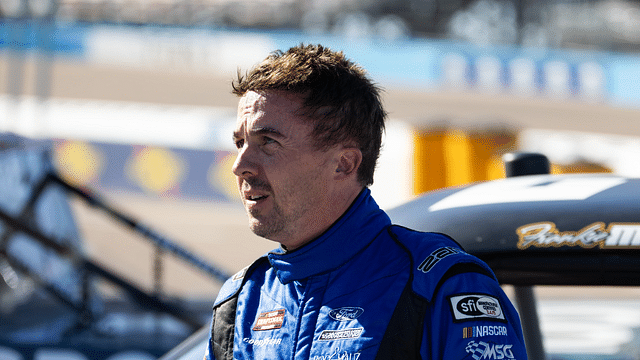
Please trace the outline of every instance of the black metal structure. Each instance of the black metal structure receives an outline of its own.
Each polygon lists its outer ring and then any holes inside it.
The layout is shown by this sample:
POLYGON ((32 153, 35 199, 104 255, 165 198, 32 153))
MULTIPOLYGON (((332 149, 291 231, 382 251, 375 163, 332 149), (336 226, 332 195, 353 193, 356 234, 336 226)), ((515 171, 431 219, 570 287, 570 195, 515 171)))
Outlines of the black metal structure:
POLYGON ((5 197, 0 203, 0 298, 12 297, 19 281, 32 283, 35 289, 30 296, 21 300, 9 314, 2 310, 0 325, 0 358, 3 348, 15 349, 26 360, 34 359, 41 348, 64 349, 76 351, 89 359, 104 359, 123 351, 142 351, 153 356, 160 356, 205 324, 210 316, 210 304, 200 307, 163 294, 162 283, 164 255, 171 255, 180 259, 189 267, 199 270, 216 282, 223 282, 229 276, 223 271, 128 215, 124 214, 90 191, 70 184, 58 176, 49 165, 48 151, 40 149, 14 149, 0 151, 0 186, 5 197), (154 289, 147 290, 87 256, 70 237, 73 231, 62 232, 57 230, 64 224, 57 224, 60 210, 50 198, 54 195, 64 203, 66 197, 77 196, 93 207, 102 210, 114 220, 139 234, 155 248, 153 265, 154 289), (148 329, 141 325, 124 335, 109 328, 123 323, 117 321, 105 322, 110 316, 146 317, 151 316, 157 320, 157 329, 148 329), (54 262, 58 268, 63 267, 66 279, 54 278, 32 261, 34 257, 54 262), (115 299, 108 299, 100 293, 98 282, 115 289, 125 296, 115 299), (161 331, 163 321, 174 329, 169 334, 161 331), (12 193, 16 193, 15 200, 10 199, 12 193))
MULTIPOLYGON (((543 360, 546 358, 543 343, 543 338, 540 326, 534 291, 532 286, 515 286, 515 299, 521 318, 524 338, 527 350, 527 355, 529 360, 543 360)), ((506 177, 513 177, 531 175, 550 174, 550 164, 547 158, 541 154, 529 153, 508 153, 503 158, 506 177)))
POLYGON ((463 245, 465 249, 486 261, 494 270, 502 283, 517 285, 640 285, 640 231, 640 179, 629 178, 608 174, 571 174, 567 175, 536 175, 522 176, 431 192, 388 212, 394 221, 420 230, 447 233, 463 245))

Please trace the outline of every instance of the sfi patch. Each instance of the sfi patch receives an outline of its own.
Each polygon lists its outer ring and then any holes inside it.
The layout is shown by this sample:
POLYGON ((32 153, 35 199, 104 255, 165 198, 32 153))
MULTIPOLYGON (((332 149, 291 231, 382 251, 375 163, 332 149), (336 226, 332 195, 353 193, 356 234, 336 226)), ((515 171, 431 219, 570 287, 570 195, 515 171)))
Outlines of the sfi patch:
POLYGON ((498 299, 490 295, 482 294, 462 294, 449 297, 453 318, 456 322, 481 319, 488 320, 506 321, 506 319, 501 305, 498 299))
POLYGON ((281 328, 284 322, 285 314, 285 309, 277 310, 266 312, 261 313, 256 320, 254 327, 252 329, 256 331, 272 330, 281 328))

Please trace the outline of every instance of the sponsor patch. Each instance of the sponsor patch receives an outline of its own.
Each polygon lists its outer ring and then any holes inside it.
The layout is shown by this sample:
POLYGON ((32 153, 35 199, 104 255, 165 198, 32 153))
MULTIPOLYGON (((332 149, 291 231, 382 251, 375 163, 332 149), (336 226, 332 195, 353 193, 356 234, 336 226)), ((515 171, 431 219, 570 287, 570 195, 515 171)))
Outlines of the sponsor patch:
POLYGON ((348 339, 352 339, 359 338, 365 329, 362 328, 353 328, 355 329, 333 330, 326 330, 322 331, 319 337, 319 341, 327 341, 348 339))
POLYGON ((465 351, 472 356, 474 360, 486 359, 490 360, 505 359, 516 359, 511 349, 513 345, 498 344, 482 342, 470 341, 465 348, 465 351))
POLYGON ((350 352, 343 350, 337 347, 332 353, 325 355, 315 356, 311 359, 316 360, 359 360, 361 353, 359 352, 350 352))
POLYGON ((340 308, 334 309, 329 312, 329 316, 333 319, 339 321, 348 321, 353 320, 359 317, 364 311, 364 309, 357 307, 344 307, 340 308))
POLYGON ((463 328, 463 338, 469 338, 489 336, 507 336, 507 326, 488 326, 472 326, 463 328))
POLYGON ((425 273, 429 272, 439 261, 448 256, 462 252, 463 251, 459 249, 454 247, 443 247, 434 251, 419 265, 417 269, 425 273))
POLYGON ((275 339, 277 338, 259 339, 244 338, 243 341, 244 342, 254 346, 255 347, 262 347, 270 345, 280 345, 282 341, 282 339, 281 338, 275 339))
POLYGON ((449 297, 449 299, 453 315, 454 321, 462 321, 482 319, 506 321, 501 305, 498 299, 490 295, 480 294, 465 294, 463 295, 457 295, 449 297))
POLYGON ((285 312, 284 308, 279 310, 277 310, 261 313, 256 320, 255 324, 253 328, 254 331, 260 331, 277 329, 281 328, 284 322, 285 312))
POLYGON ((640 223, 610 223, 607 228, 603 222, 595 222, 585 227, 578 231, 568 231, 560 232, 556 227, 555 223, 551 222, 540 222, 521 226, 516 231, 519 238, 517 247, 522 250, 532 247, 540 247, 544 248, 566 246, 578 246, 584 248, 635 248, 640 247, 640 223))

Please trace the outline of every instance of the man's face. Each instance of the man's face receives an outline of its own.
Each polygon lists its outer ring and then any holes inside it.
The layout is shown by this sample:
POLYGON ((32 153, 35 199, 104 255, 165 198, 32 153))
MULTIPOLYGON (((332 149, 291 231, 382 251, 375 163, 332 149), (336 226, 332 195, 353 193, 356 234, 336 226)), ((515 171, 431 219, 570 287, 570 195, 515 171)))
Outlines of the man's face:
POLYGON ((299 95, 277 91, 257 92, 248 92, 240 99, 234 141, 238 150, 238 156, 232 170, 236 176, 242 200, 249 217, 251 230, 258 235, 281 243, 291 250, 298 247, 322 233, 335 219, 327 219, 327 214, 331 212, 332 200, 332 180, 335 175, 337 164, 338 150, 334 148, 324 151, 315 149, 311 138, 312 122, 298 114, 303 100, 299 95))

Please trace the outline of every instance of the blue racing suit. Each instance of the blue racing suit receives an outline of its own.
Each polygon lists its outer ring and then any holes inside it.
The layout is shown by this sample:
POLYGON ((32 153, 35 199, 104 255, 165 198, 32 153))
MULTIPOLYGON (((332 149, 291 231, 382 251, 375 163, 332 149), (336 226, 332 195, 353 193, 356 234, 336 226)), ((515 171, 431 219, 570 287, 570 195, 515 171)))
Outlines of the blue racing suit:
POLYGON ((519 317, 486 264, 463 251, 457 243, 445 235, 419 232, 393 225, 365 188, 342 217, 317 239, 294 251, 274 250, 228 280, 220 291, 214 305, 211 336, 205 358, 218 360, 237 359, 362 360, 369 359, 510 359, 525 360, 526 354, 519 317))

